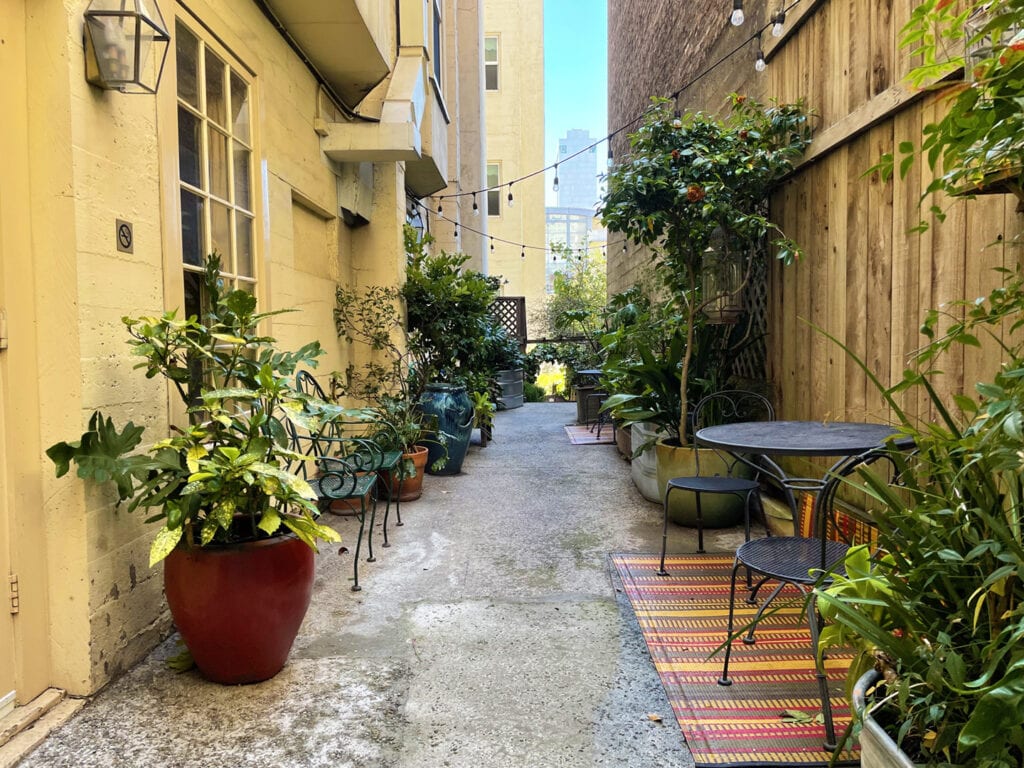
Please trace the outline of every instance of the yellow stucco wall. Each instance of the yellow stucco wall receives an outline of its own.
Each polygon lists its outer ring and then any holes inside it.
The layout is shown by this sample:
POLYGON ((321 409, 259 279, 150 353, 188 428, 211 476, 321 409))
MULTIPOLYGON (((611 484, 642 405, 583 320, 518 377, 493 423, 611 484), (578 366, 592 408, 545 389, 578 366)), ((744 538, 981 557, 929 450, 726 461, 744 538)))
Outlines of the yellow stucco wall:
MULTIPOLYGON (((543 0, 484 0, 484 36, 496 35, 499 40, 499 90, 485 92, 486 153, 488 163, 500 163, 502 184, 543 168, 544 111, 543 70, 543 0)), ((495 242, 495 249, 489 256, 488 273, 502 276, 509 281, 504 287, 504 296, 526 296, 528 319, 545 299, 545 251, 540 249, 545 243, 544 174, 539 174, 511 187, 515 205, 510 208, 507 203, 508 187, 501 189, 501 215, 488 217, 489 233, 497 240, 511 241, 512 245, 495 242), (536 248, 527 248, 523 259, 523 244, 536 248)))
MULTIPOLYGON (((172 46, 157 97, 97 90, 84 80, 81 19, 88 0, 16 0, 3 6, 5 88, 0 96, 0 138, 15 151, 0 184, 0 306, 7 316, 12 348, 0 353, 0 423, 5 427, 0 455, 0 546, 11 551, 11 567, 19 572, 24 607, 11 628, 0 624, 0 667, 15 655, 18 699, 24 702, 50 684, 88 695, 143 656, 171 627, 163 605, 161 571, 147 567, 152 531, 139 516, 113 511, 114 494, 70 477, 55 479, 42 450, 54 442, 78 437, 95 407, 122 423, 146 424, 149 439, 165 435, 176 408, 165 384, 134 371, 121 316, 157 313, 182 306, 174 52, 172 46), (134 226, 134 254, 116 251, 115 219, 129 220, 134 226)), ((343 120, 338 114, 324 115, 324 97, 313 75, 250 0, 189 0, 187 7, 163 0, 160 5, 172 32, 176 14, 202 36, 214 39, 252 76, 258 296, 263 309, 295 308, 301 311, 276 317, 270 332, 288 349, 318 338, 326 350, 319 375, 344 367, 347 353, 337 339, 332 317, 335 284, 397 284, 404 274, 405 175, 401 162, 373 165, 370 225, 351 230, 338 218, 339 167, 321 153, 316 118, 343 120)), ((393 3, 365 1, 372 26, 396 55, 393 3)))

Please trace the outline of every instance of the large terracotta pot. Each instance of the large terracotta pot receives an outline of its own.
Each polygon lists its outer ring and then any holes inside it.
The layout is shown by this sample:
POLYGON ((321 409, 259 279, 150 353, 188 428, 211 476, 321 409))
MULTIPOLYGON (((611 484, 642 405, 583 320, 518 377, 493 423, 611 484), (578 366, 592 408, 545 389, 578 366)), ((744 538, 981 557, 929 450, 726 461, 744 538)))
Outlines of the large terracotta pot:
POLYGON ((271 678, 283 668, 310 601, 314 576, 314 553, 310 547, 294 536, 290 535, 243 544, 175 549, 165 561, 164 582, 172 617, 200 672, 211 681, 226 684, 253 683, 271 678))
MULTIPOLYGON (((697 475, 697 464, 696 451, 700 452, 700 473, 705 475, 728 474, 728 467, 724 459, 712 449, 697 449, 689 445, 681 448, 677 440, 661 439, 655 446, 659 500, 663 500, 668 480, 674 477, 697 475)), ((744 499, 734 494, 706 494, 701 495, 701 505, 704 528, 719 528, 737 525, 743 520, 744 499)), ((669 519, 676 524, 693 527, 697 526, 696 498, 692 492, 676 490, 670 498, 669 519)), ((732 474, 741 477, 751 477, 749 469, 741 464, 732 474)))
MULTIPOLYGON (((402 455, 403 464, 406 460, 412 460, 415 470, 415 474, 402 480, 400 485, 401 493, 398 498, 403 502, 411 501, 419 498, 422 493, 422 487, 428 455, 428 448, 424 446, 415 446, 414 451, 402 455)), ((399 478, 390 472, 384 472, 380 481, 390 485, 392 499, 399 493, 399 478)))

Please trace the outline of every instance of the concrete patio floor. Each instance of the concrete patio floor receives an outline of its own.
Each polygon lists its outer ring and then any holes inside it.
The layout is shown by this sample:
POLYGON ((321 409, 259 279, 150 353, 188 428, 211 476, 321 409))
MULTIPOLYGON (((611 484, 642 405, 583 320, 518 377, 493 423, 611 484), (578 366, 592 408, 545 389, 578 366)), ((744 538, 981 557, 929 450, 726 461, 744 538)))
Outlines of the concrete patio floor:
MULTIPOLYGON (((362 593, 350 592, 351 553, 339 556, 336 547, 321 549, 312 604, 285 669, 271 681, 237 688, 210 684, 195 672, 176 674, 164 662, 178 650, 172 637, 142 663, 91 699, 79 713, 18 764, 23 768, 139 766, 302 766, 418 768, 512 768, 690 766, 691 760, 628 604, 617 586, 606 555, 611 552, 654 552, 660 544, 661 508, 644 500, 630 483, 628 465, 610 445, 572 446, 562 428, 575 417, 575 404, 543 403, 497 414, 494 443, 472 446, 460 476, 426 478, 422 499, 403 506, 404 527, 391 527, 392 547, 378 550, 378 562, 361 564, 362 593)), ((743 537, 739 530, 722 530, 706 536, 708 550, 729 550, 743 537)), ((672 526, 671 551, 693 551, 694 532, 672 526)), ((331 517, 349 547, 354 547, 355 519, 331 517)))

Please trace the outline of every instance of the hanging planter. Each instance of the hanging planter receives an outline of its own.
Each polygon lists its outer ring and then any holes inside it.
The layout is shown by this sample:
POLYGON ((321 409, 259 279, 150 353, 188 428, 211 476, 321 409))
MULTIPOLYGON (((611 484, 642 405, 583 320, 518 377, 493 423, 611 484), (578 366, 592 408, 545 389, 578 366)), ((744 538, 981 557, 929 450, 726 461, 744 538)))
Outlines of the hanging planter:
POLYGON ((743 311, 743 290, 746 282, 745 273, 746 251, 731 238, 725 229, 719 226, 712 232, 708 246, 703 254, 701 276, 702 293, 704 297, 703 312, 708 322, 714 324, 736 324, 743 311))

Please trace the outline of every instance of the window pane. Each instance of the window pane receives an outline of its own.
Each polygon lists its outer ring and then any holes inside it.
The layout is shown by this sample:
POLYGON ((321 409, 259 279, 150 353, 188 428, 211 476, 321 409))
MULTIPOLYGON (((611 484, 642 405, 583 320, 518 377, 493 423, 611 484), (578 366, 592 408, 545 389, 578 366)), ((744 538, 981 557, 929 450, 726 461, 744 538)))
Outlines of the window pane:
POLYGON ((234 136, 246 142, 250 142, 248 87, 246 83, 236 74, 232 72, 230 80, 232 115, 232 124, 231 129, 234 136))
POLYGON ((206 113, 208 117, 222 126, 226 126, 225 63, 208 49, 206 49, 205 63, 206 67, 206 113))
POLYGON ((484 58, 485 62, 496 63, 498 60, 497 44, 498 46, 497 38, 493 37, 486 37, 484 41, 484 58))
POLYGON ((498 90, 498 70, 497 65, 491 64, 487 64, 485 67, 485 89, 493 91, 498 90))
POLYGON ((499 166, 495 164, 487 164, 487 187, 495 187, 499 185, 500 181, 500 173, 499 166))
POLYGON ((253 222, 252 218, 236 212, 236 271, 239 276, 254 277, 252 245, 252 236, 253 222))
POLYGON ((211 126, 209 130, 209 145, 208 149, 210 193, 226 200, 229 200, 228 176, 229 172, 228 159, 228 137, 211 126))
POLYGON ((200 120, 186 109, 179 106, 178 111, 179 167, 180 179, 198 188, 202 186, 200 170, 200 120))
POLYGON ((233 142, 234 188, 234 203, 238 206, 247 210, 252 210, 250 184, 250 151, 236 142, 233 142))
POLYGON ((185 270, 184 275, 184 308, 186 317, 192 316, 201 317, 202 311, 202 273, 185 270))
POLYGON ((183 257, 184 263, 199 266, 203 265, 204 248, 204 220, 203 213, 204 199, 185 190, 181 190, 181 226, 183 257))
POLYGON ((177 79, 178 97, 198 109, 199 105, 197 76, 198 70, 198 41, 187 28, 177 23, 175 39, 177 66, 177 79))
POLYGON ((231 237, 230 214, 228 207, 215 201, 211 201, 211 228, 212 250, 220 254, 222 258, 222 270, 226 272, 233 272, 231 261, 231 237))
POLYGON ((495 216, 500 215, 500 190, 490 190, 487 194, 487 201, 488 215, 495 216))

